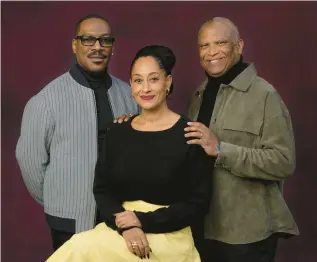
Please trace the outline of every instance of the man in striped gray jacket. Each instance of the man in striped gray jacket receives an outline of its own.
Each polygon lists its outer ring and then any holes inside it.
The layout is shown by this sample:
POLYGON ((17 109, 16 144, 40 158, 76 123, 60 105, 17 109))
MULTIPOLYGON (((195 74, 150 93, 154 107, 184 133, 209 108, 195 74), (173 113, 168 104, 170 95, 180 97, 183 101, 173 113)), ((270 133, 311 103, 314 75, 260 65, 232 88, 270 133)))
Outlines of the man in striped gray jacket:
POLYGON ((76 56, 77 62, 69 71, 55 79, 29 100, 25 108, 22 121, 21 132, 16 149, 16 155, 26 187, 34 199, 42 205, 52 234, 53 246, 55 250, 71 237, 75 233, 91 229, 99 221, 93 194, 93 183, 95 166, 107 125, 116 117, 125 114, 134 114, 138 112, 138 108, 132 97, 129 85, 108 73, 107 69, 111 58, 114 40, 109 23, 103 17, 96 15, 91 15, 83 18, 76 25, 74 38, 72 42, 73 52, 76 56))

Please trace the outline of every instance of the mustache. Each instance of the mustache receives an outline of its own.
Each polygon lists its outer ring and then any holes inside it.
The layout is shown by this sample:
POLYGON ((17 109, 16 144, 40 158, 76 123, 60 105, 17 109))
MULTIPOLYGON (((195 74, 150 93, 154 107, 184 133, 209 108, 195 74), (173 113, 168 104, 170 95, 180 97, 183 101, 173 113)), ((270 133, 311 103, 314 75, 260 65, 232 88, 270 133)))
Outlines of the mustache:
POLYGON ((89 58, 93 57, 97 57, 106 58, 107 57, 103 52, 102 50, 98 51, 100 50, 98 50, 91 52, 88 56, 89 58))

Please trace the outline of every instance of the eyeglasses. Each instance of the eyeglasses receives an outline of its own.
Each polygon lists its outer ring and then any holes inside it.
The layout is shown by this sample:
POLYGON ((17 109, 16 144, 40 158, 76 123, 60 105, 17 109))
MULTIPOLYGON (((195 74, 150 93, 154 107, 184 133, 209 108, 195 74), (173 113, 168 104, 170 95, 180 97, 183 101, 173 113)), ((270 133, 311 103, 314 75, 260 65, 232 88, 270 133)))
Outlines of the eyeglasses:
POLYGON ((99 41, 99 44, 103 47, 112 47, 115 41, 115 38, 113 37, 101 37, 97 38, 90 36, 76 36, 75 39, 80 39, 82 44, 85 46, 94 46, 97 40, 99 41))

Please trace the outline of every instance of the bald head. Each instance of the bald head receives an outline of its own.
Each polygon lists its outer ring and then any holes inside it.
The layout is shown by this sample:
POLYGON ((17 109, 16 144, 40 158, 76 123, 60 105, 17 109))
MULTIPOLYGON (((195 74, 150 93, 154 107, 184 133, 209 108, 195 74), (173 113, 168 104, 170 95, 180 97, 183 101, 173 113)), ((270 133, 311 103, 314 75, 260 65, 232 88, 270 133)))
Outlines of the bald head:
POLYGON ((229 20, 225 18, 216 17, 204 23, 201 27, 199 31, 198 38, 198 47, 199 51, 200 61, 203 67, 208 74, 213 77, 219 77, 227 73, 234 64, 238 62, 242 53, 243 47, 243 42, 240 38, 238 30, 236 26, 229 20))
POLYGON ((233 22, 226 18, 220 17, 216 17, 212 19, 205 22, 201 27, 199 31, 198 36, 201 34, 202 30, 203 30, 206 28, 211 27, 217 24, 219 25, 219 24, 226 28, 228 32, 230 40, 232 40, 232 42, 236 42, 239 41, 240 37, 239 32, 237 27, 233 22))

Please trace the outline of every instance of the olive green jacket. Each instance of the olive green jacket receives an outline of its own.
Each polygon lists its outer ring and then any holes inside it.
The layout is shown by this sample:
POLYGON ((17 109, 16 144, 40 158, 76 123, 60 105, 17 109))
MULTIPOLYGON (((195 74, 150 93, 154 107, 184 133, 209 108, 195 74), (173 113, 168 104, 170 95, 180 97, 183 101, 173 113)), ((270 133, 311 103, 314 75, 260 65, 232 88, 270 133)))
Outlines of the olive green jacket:
MULTIPOLYGON (((213 176, 213 196, 210 211, 205 220, 205 238, 214 239, 231 244, 244 244, 262 240, 276 232, 282 233, 287 236, 300 234, 297 226, 282 196, 282 183, 293 174, 295 166, 295 146, 290 115, 283 101, 275 89, 267 82, 258 76, 253 63, 241 73, 228 85, 221 84, 216 100, 209 128, 214 132, 219 139, 221 149, 216 161, 213 176)), ((198 116, 203 94, 207 84, 207 78, 202 85, 195 92, 191 100, 188 115, 190 119, 196 121, 198 116)))

